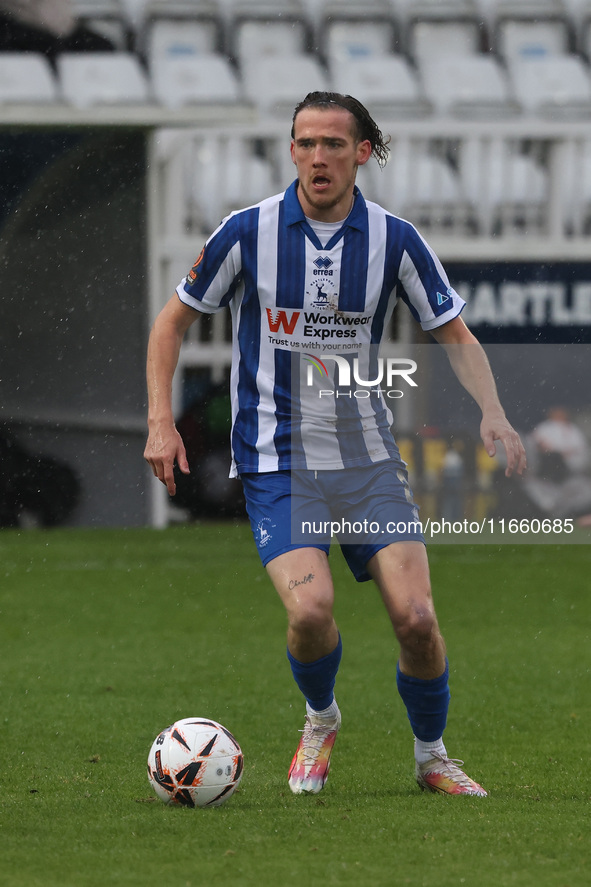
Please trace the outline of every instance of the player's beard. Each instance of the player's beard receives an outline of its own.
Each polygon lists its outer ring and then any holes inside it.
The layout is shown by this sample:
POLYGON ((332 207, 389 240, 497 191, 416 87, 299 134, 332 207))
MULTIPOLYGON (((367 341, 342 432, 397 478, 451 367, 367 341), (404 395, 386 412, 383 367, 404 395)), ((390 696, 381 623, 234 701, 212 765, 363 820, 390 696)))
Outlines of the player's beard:
MULTIPOLYGON (((298 185, 308 204, 314 209, 323 212, 332 209, 338 205, 348 194, 352 192, 355 182, 357 166, 351 178, 335 196, 331 197, 329 196, 325 198, 324 195, 317 195, 309 192, 307 188, 300 178, 298 185)), ((344 218, 348 215, 352 206, 352 195, 351 198, 351 204, 347 203, 344 218)))

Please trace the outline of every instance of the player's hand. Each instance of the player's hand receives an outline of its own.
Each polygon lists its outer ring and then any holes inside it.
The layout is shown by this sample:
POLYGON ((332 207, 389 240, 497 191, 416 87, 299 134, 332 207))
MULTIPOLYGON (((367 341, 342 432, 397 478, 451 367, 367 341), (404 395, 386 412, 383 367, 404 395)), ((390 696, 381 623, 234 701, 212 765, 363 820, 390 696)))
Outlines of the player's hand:
POLYGON ((150 466, 154 474, 166 487, 170 496, 174 496, 176 492, 176 486, 174 478, 174 465, 177 464, 182 473, 189 474, 190 470, 183 441, 175 426, 163 428, 159 426, 150 430, 144 453, 144 457, 150 466))
POLYGON ((480 430, 482 440, 487 453, 491 457, 496 456, 496 446, 495 441, 500 441, 504 448, 506 456, 506 463, 505 476, 509 477, 515 472, 519 475, 523 475, 527 467, 525 449, 519 435, 507 420, 504 413, 496 413, 484 415, 481 423, 480 430))

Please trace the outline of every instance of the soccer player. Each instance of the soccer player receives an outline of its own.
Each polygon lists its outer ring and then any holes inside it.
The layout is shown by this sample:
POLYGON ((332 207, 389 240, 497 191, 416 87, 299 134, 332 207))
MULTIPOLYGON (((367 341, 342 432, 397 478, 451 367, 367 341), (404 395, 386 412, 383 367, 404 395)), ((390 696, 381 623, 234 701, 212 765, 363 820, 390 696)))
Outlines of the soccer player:
POLYGON ((345 520, 395 526, 396 532, 350 539, 340 544, 349 566, 358 581, 373 580, 378 587, 400 647, 396 681, 413 730, 416 780, 421 788, 441 793, 486 796, 485 790, 449 758, 443 740, 449 701, 447 655, 433 605, 425 545, 404 466, 389 428, 393 419, 380 393, 369 398, 341 397, 336 371, 356 361, 370 373, 377 366, 374 352, 398 294, 424 329, 447 349, 454 372, 482 409, 481 436, 488 454, 494 456, 498 440, 506 450, 506 474, 524 472, 525 456, 521 441, 504 414, 485 354, 460 317, 464 302, 450 285, 442 265, 413 226, 363 198, 355 183, 357 169, 373 156, 383 165, 388 155, 387 142, 366 109, 354 98, 331 92, 313 92, 295 108, 290 151, 298 177, 286 191, 227 217, 207 241, 197 262, 156 319, 148 345, 149 436, 144 454, 156 477, 175 495, 174 462, 184 474, 190 470, 171 407, 171 387, 183 336, 198 315, 230 307, 233 320, 233 361, 231 374, 233 475, 241 478, 254 537, 262 560, 287 612, 287 658, 306 703, 305 727, 288 775, 291 791, 317 793, 324 787, 341 718, 334 691, 343 646, 333 614, 334 591, 328 556, 330 537, 294 537, 291 518, 305 514, 329 521, 336 512, 345 520), (315 362, 333 374, 317 404, 306 387, 306 368, 315 362))

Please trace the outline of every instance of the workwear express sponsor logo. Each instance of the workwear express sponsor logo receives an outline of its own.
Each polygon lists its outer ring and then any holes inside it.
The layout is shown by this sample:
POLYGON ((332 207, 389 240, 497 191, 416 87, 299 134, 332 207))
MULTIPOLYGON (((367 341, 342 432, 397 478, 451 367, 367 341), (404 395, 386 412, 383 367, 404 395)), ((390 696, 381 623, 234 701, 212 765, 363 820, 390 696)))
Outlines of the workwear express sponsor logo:
POLYGON ((282 309, 272 310, 267 307, 266 311, 269 331, 274 334, 293 335, 301 316, 302 318, 299 334, 302 338, 324 341, 328 339, 350 338, 355 339, 360 328, 370 323, 371 317, 367 315, 306 311, 289 311, 282 309))

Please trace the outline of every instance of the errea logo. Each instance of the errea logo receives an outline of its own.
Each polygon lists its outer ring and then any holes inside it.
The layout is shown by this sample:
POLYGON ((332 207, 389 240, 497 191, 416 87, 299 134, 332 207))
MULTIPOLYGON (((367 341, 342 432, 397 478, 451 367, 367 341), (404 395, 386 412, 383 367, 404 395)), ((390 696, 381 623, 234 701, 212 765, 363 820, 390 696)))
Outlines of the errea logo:
POLYGON ((329 270, 333 264, 333 262, 328 256, 319 256, 312 262, 316 266, 313 272, 314 276, 332 277, 334 273, 333 270, 329 270))

